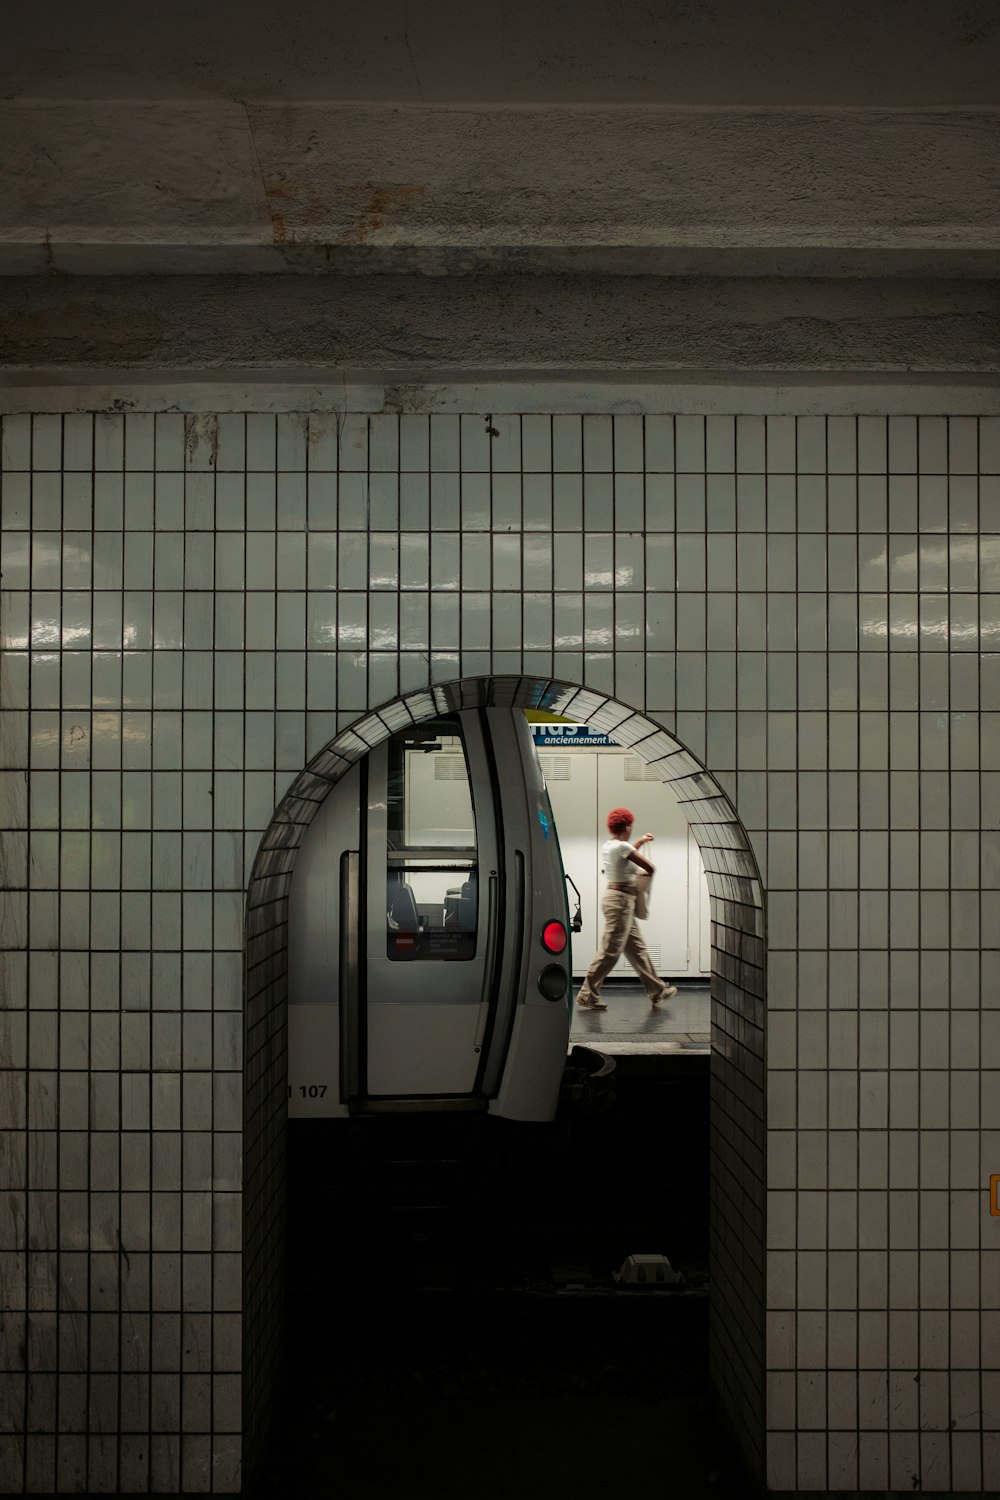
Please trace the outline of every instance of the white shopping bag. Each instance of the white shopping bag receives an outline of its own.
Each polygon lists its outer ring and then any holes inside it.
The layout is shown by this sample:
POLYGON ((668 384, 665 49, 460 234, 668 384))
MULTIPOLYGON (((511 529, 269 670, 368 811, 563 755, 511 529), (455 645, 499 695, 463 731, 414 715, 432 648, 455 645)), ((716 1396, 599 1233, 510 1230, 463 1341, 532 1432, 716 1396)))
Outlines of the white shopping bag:
POLYGON ((649 915, 652 882, 653 878, 652 874, 644 872, 639 872, 634 881, 636 895, 635 916, 639 919, 646 919, 649 915))

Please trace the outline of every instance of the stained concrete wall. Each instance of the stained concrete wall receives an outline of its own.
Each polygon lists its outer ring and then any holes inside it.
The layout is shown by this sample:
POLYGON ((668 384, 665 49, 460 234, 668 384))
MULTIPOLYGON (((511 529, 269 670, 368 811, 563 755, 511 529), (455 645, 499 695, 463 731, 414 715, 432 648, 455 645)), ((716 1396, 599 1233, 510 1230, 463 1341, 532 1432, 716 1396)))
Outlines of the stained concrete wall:
POLYGON ((38 273, 339 271, 384 270, 466 274, 484 269, 691 274, 990 274, 1000 243, 1000 109, 837 109, 509 108, 194 100, 140 100, 14 100, 0 105, 0 129, 9 141, 0 160, 0 272, 19 275, 38 273))
POLYGON ((0 59, 0 271, 93 273, 392 269, 466 273, 480 268, 736 274, 895 274, 949 274, 986 271, 997 248, 1000 20, 990 0, 795 5, 794 0, 663 0, 552 0, 542 7, 515 0, 498 8, 481 0, 380 0, 356 9, 303 0, 291 19, 260 0, 202 6, 184 0, 162 13, 101 0, 84 8, 60 1, 19 17, 0 59))

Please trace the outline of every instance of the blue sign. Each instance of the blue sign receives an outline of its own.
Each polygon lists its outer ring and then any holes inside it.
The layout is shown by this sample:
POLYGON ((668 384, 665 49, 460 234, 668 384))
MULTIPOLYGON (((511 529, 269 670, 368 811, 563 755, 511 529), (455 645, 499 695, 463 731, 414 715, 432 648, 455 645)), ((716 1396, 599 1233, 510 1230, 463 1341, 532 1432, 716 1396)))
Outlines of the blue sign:
POLYGON ((532 730, 535 747, 550 750, 558 749, 603 747, 615 745, 614 741, 607 736, 584 725, 553 725, 533 725, 532 730))

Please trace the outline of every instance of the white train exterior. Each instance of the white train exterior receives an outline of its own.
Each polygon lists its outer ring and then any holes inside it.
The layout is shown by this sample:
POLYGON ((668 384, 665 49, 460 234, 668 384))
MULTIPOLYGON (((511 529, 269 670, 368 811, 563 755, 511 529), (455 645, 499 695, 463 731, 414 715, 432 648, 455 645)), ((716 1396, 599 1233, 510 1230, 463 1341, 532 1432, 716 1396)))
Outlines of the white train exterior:
POLYGON ((289 909, 289 1115, 294 1118, 327 1118, 378 1112, 480 1110, 518 1121, 546 1121, 555 1115, 568 1047, 572 999, 570 943, 564 876, 549 798, 523 711, 489 707, 462 711, 398 731, 366 756, 332 789, 306 835, 296 863, 289 909))

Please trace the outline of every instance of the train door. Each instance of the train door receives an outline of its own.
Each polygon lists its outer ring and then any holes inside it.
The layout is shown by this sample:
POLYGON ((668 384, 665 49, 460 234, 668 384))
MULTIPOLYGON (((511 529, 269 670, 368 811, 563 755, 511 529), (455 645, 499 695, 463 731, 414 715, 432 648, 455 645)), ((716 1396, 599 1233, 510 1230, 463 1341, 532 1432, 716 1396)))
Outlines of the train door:
POLYGON ((364 907, 366 1004, 359 1037, 365 1077, 356 1079, 367 1097, 474 1094, 496 980, 500 850, 488 746, 472 715, 464 730, 458 719, 422 725, 395 734, 369 756, 364 907))

